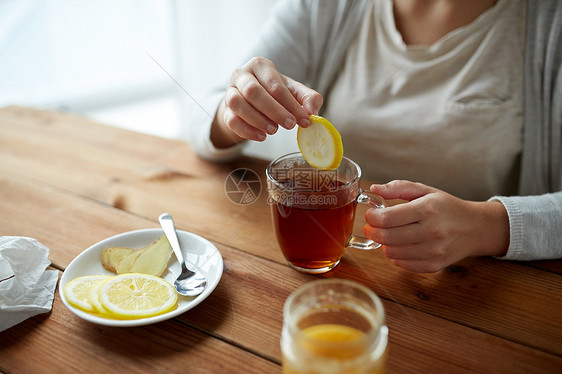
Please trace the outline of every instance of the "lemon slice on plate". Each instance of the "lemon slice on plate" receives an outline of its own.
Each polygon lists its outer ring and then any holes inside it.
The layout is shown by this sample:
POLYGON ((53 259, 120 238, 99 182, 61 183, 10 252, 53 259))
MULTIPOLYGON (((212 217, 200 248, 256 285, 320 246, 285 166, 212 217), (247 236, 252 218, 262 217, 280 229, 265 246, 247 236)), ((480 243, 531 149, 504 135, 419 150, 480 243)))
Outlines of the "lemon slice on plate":
POLYGON ((299 127, 297 131, 297 140, 298 146, 305 160, 313 167, 323 170, 334 170, 340 165, 343 155, 343 146, 340 134, 332 124, 324 118, 316 115, 310 115, 311 124, 308 128, 299 127))
POLYGON ((90 297, 90 293, 93 287, 99 282, 109 279, 112 276, 104 275, 92 275, 88 276, 84 276, 76 278, 66 284, 63 290, 65 296, 70 305, 87 312, 95 312, 97 310, 91 302, 90 297))
POLYGON ((99 291, 99 295, 102 306, 109 314, 118 318, 131 319, 146 318, 166 313, 173 309, 177 306, 178 295, 173 285, 161 278, 151 275, 135 273, 129 273, 116 276, 102 285, 99 291))
POLYGON ((90 302, 94 308, 94 312, 96 312, 102 315, 106 315, 110 313, 102 306, 100 298, 100 290, 104 283, 110 279, 114 278, 114 276, 109 276, 105 279, 100 280, 93 285, 90 290, 89 296, 90 302))

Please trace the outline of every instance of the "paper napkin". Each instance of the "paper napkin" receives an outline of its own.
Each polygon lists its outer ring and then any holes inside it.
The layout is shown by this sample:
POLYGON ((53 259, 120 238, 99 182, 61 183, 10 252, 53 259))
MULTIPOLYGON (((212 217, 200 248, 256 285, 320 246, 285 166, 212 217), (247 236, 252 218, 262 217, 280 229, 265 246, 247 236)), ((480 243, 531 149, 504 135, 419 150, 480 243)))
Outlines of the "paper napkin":
POLYGON ((5 330, 23 321, 28 318, 51 310, 59 272, 55 270, 45 270, 50 264, 49 258, 49 249, 34 239, 26 237, 5 236, 0 238, 0 331, 5 330))

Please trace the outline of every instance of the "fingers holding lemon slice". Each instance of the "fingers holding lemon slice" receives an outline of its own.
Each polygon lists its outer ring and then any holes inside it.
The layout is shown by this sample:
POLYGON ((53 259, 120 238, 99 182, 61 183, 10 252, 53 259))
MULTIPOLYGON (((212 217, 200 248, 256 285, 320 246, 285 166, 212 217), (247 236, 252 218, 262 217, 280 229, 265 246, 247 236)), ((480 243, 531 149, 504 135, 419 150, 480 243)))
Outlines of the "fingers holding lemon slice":
POLYGON ((340 134, 334 126, 325 118, 315 115, 310 115, 311 125, 305 128, 299 127, 297 131, 297 140, 298 146, 305 160, 313 167, 323 170, 334 170, 340 165, 343 155, 343 145, 340 134))

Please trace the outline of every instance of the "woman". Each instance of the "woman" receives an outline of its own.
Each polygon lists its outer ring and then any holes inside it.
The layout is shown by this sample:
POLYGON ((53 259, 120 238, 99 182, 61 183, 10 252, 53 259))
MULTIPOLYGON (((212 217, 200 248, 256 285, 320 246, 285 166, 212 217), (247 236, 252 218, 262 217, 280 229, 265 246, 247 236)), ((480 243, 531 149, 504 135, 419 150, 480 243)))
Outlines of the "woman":
POLYGON ((562 5, 557 1, 493 0, 414 0, 300 1, 281 1, 268 23, 252 56, 258 56, 233 73, 227 92, 218 94, 209 102, 217 109, 214 119, 193 128, 193 146, 204 158, 224 160, 238 156, 246 140, 262 141, 281 127, 308 126, 308 114, 319 113, 332 121, 342 135, 346 155, 360 164, 368 178, 374 180, 402 179, 371 187, 371 191, 388 199, 401 198, 409 202, 387 209, 366 211, 365 235, 382 244, 385 255, 397 265, 412 271, 435 272, 468 256, 490 255, 505 259, 526 260, 562 257, 562 246, 556 242, 562 233, 562 130, 562 47, 562 5))

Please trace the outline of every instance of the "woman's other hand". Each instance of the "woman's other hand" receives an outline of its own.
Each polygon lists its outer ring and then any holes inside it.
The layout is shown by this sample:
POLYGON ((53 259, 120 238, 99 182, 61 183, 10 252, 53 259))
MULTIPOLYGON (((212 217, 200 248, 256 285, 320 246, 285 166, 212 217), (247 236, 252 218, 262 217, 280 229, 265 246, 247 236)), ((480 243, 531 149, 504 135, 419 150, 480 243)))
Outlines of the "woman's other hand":
POLYGON ((317 92, 294 80, 279 73, 271 61, 261 57, 255 57, 246 64, 233 72, 225 97, 218 109, 211 130, 211 139, 214 145, 220 148, 231 146, 246 139, 250 140, 261 141, 265 140, 266 136, 276 133, 279 125, 287 129, 291 129, 297 124, 306 128, 310 123, 309 114, 317 114, 323 102, 322 96, 317 92))
POLYGON ((469 256, 501 256, 506 254, 509 243, 509 223, 506 211, 501 202, 475 202, 463 200, 439 190, 422 184, 405 181, 393 181, 384 185, 372 185, 370 190, 386 199, 402 199, 408 202, 383 209, 370 209, 365 213, 366 223, 364 233, 367 237, 383 245, 382 249, 385 255, 396 265, 413 272, 436 272, 469 256))

